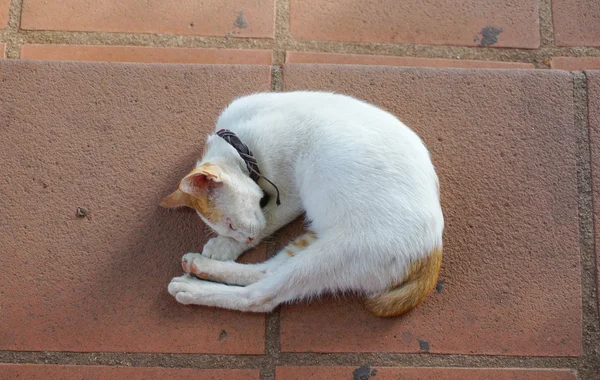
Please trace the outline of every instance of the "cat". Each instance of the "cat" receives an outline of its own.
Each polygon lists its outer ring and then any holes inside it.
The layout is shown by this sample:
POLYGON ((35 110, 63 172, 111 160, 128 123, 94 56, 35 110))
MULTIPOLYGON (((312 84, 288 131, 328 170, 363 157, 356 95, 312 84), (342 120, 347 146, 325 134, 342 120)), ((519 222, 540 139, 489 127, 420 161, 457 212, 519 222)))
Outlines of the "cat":
POLYGON ((364 296, 364 306, 375 315, 385 317, 402 315, 416 306, 427 296, 436 284, 442 261, 442 239, 444 223, 440 200, 438 179, 428 151, 419 136, 391 114, 373 105, 349 96, 323 92, 298 91, 294 92, 252 94, 234 100, 218 118, 215 129, 221 133, 208 136, 203 155, 194 169, 179 182, 179 188, 161 201, 163 207, 190 207, 219 235, 209 240, 201 253, 187 253, 182 257, 183 276, 173 278, 167 289, 178 302, 252 312, 269 312, 281 304, 310 298, 327 293, 357 293, 364 296), (266 262, 255 264, 241 264, 233 260, 303 213, 309 230, 266 262), (244 158, 256 159, 261 176, 257 176, 244 158), (222 133, 238 138, 233 144, 222 133))

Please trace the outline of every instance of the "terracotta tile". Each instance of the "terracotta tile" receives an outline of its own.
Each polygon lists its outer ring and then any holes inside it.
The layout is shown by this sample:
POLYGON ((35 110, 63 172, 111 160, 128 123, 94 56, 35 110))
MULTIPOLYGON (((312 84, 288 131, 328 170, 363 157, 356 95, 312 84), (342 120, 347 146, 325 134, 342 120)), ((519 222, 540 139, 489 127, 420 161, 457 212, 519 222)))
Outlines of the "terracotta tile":
MULTIPOLYGON (((216 115, 236 96, 270 89, 270 68, 266 66, 235 66, 117 64, 0 60, 0 90, 0 159, 6 174, 0 184, 0 227, 5 238, 0 240, 0 267, 5 268, 0 280, 3 314, 0 332, 0 350, 49 351, 104 351, 257 354, 264 352, 264 317, 259 314, 246 314, 177 304, 166 291, 171 276, 181 274, 180 259, 185 252, 200 250, 207 238, 203 225, 195 213, 187 210, 171 211, 160 208, 158 203, 190 169, 201 152, 206 133, 213 128, 216 115), (75 216, 78 206, 89 210, 88 218, 75 216)), ((255 259, 265 257, 263 246, 255 251, 255 259)))
POLYGON ((99 380, 103 379, 126 380, 167 379, 194 380, 198 379, 215 380, 227 379, 236 380, 259 380, 259 370, 251 370, 216 369, 162 368, 126 367, 91 366, 18 364, 0 364, 0 378, 7 379, 14 379, 43 380, 48 379, 79 380, 83 378, 87 380, 99 380))
MULTIPOLYGON (((600 71, 586 71, 588 94, 588 111, 592 166, 592 176, 594 203, 594 222, 596 245, 595 243, 596 255, 598 289, 600 289, 600 196, 600 71)), ((598 294, 598 306, 600 312, 600 294, 598 294)))
POLYGON ((291 0, 290 9, 290 24, 292 36, 299 40, 314 40, 404 44, 479 46, 537 48, 540 42, 539 35, 538 9, 536 0, 506 0, 500 3, 490 0, 444 0, 426 3, 418 0, 397 1, 391 0, 333 0, 326 2, 318 0, 291 0))
POLYGON ((556 69, 573 71, 592 70, 596 70, 600 69, 600 57, 553 57, 551 63, 551 68, 556 69))
POLYGON ((370 378, 380 380, 419 380, 423 379, 434 380, 486 380, 490 379, 501 380, 576 380, 575 374, 566 370, 524 369, 491 369, 469 368, 411 368, 371 367, 364 365, 360 367, 276 367, 276 380, 308 380, 353 379, 366 379, 370 378))
POLYGON ((319 53, 303 52, 286 52, 286 63, 304 63, 329 64, 379 65, 413 67, 428 67, 445 68, 449 67, 460 68, 479 68, 534 69, 534 64, 515 62, 482 61, 474 60, 444 59, 439 59, 408 57, 384 56, 372 55, 352 54, 319 53))
POLYGON ((554 36, 555 44, 559 46, 600 46, 600 3, 596 0, 552 0, 552 13, 554 28, 554 36))
POLYGON ((55 60, 90 61, 125 62, 166 63, 226 64, 241 64, 272 65, 272 50, 218 49, 168 48, 121 46, 62 45, 31 44, 21 46, 21 59, 55 60))
POLYGON ((161 33, 204 36, 273 38, 275 13, 274 0, 242 0, 238 1, 218 0, 181 0, 175 3, 167 1, 130 0, 125 2, 118 0, 63 0, 59 2, 42 0, 24 0, 20 28, 28 30, 91 31, 141 33, 161 33))
POLYGON ((9 15, 9 11, 11 0, 0 0, 0 29, 1 29, 5 28, 8 24, 9 15))
POLYGON ((569 73, 549 70, 452 70, 359 66, 313 65, 285 65, 284 90, 320 89, 353 95, 378 105, 397 115, 421 135, 429 148, 440 176, 443 207, 446 220, 444 261, 438 290, 413 312, 403 318, 381 319, 370 316, 355 299, 328 300, 286 307, 281 310, 281 347, 283 351, 346 352, 407 352, 555 356, 577 356, 581 354, 581 297, 577 210, 576 145, 572 98, 572 79, 569 73))

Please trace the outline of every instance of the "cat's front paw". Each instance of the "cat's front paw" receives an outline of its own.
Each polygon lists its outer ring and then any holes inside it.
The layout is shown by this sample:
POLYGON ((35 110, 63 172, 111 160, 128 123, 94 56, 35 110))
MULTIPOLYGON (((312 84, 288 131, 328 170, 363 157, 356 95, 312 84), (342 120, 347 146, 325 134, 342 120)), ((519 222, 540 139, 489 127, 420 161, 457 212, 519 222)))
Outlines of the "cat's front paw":
POLYGON ((220 264, 220 263, 198 253, 186 253, 182 258, 181 263, 183 269, 185 273, 197 275, 196 276, 201 279, 209 279, 212 266, 215 266, 210 264, 220 264))
POLYGON ((187 305, 190 304, 194 304, 195 300, 199 293, 199 284, 200 280, 194 278, 188 274, 182 276, 173 278, 168 286, 168 291, 179 303, 187 305))
POLYGON ((206 244, 203 249, 202 255, 215 260, 224 261, 229 261, 237 259, 249 246, 230 238, 219 236, 209 240, 206 244))

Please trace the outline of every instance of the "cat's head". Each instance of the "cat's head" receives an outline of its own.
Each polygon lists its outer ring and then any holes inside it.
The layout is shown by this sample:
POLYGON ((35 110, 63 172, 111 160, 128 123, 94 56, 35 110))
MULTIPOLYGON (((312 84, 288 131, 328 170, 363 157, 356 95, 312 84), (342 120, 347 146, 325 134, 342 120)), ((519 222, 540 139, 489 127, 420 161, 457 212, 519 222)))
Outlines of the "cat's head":
POLYGON ((168 208, 186 206, 194 209, 205 223, 220 235, 227 236, 243 243, 251 243, 265 227, 265 219, 260 204, 263 193, 262 189, 245 173, 236 166, 232 167, 212 164, 207 162, 198 167, 185 176, 179 183, 178 189, 162 200, 160 206, 168 208))

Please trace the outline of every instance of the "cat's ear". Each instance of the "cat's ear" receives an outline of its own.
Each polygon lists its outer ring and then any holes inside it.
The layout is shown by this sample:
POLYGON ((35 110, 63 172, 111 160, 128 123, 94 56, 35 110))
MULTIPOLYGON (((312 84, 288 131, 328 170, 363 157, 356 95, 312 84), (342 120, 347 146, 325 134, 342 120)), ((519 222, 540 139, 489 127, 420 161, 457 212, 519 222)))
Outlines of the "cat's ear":
POLYGON ((178 189, 166 197, 161 201, 159 205, 166 208, 178 207, 187 206, 189 207, 190 203, 190 195, 185 193, 178 189))
POLYGON ((214 186, 222 183, 222 172, 220 168, 211 164, 207 163, 192 171, 182 179, 179 185, 179 190, 185 193, 198 197, 205 196, 209 186, 214 186))
POLYGON ((199 198, 206 198, 209 186, 216 186, 222 184, 222 172, 220 168, 209 163, 207 163, 195 169, 184 177, 179 184, 178 189, 162 200, 159 205, 168 208, 185 206, 192 207, 192 197, 199 198))

